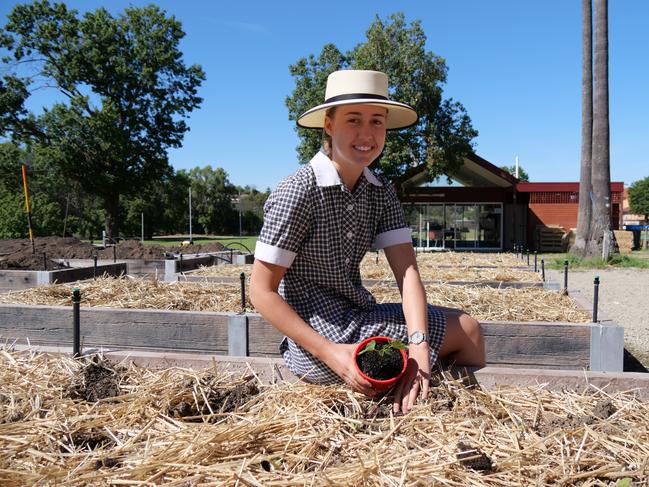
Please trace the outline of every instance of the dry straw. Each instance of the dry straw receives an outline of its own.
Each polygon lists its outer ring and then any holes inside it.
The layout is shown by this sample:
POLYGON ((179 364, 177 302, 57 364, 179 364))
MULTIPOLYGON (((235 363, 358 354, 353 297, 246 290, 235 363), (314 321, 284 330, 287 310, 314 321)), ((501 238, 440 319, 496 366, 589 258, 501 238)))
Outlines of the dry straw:
POLYGON ((119 367, 39 354, 0 351, 0 485, 216 485, 249 486, 345 485, 370 486, 396 485, 550 486, 603 486, 630 479, 638 486, 649 481, 649 406, 630 395, 593 390, 588 393, 550 392, 542 388, 504 388, 493 391, 468 388, 444 376, 437 380, 427 403, 418 405, 406 416, 393 416, 388 401, 382 403, 359 396, 342 386, 320 386, 298 383, 262 384, 252 378, 251 394, 229 412, 219 412, 219 404, 209 402, 239 389, 246 379, 227 375, 214 368, 198 371, 176 368, 153 371, 131 365, 119 367), (90 402, 78 396, 79 389, 92 386, 88 370, 101 367, 114 383, 116 396, 90 402), (189 416, 177 413, 184 408, 188 414, 202 407, 208 414, 189 416))
MULTIPOLYGON (((71 291, 73 286, 81 288, 82 306, 197 311, 236 312, 241 311, 241 298, 240 285, 203 282, 181 282, 165 283, 149 278, 116 278, 104 277, 94 281, 44 286, 0 295, 0 303, 39 305, 71 305, 71 291)), ((487 288, 476 286, 452 286, 440 284, 426 285, 428 302, 434 305, 463 309, 480 320, 513 321, 543 321, 586 322, 590 320, 589 314, 575 303, 573 299, 553 291, 539 288, 487 288)), ((388 281, 371 286, 370 291, 380 303, 401 301, 398 289, 388 281)), ((249 300, 249 292, 246 288, 246 311, 255 311, 249 300)))
MULTIPOLYGON (((71 305, 71 292, 73 287, 79 287, 82 295, 82 306, 195 311, 235 312, 241 311, 241 296, 240 285, 227 285, 210 283, 178 282, 166 283, 150 278, 133 278, 123 276, 119 278, 103 277, 93 281, 86 281, 73 284, 59 284, 35 287, 29 290, 0 294, 0 303, 55 305, 71 305)), ((246 290, 246 311, 253 311, 248 298, 249 294, 246 290)))
MULTIPOLYGON (((515 282, 541 282, 539 273, 518 268, 524 264, 511 254, 483 254, 456 252, 418 254, 417 260, 421 278, 426 281, 464 281, 475 282, 492 281, 515 282)), ((360 270, 362 279, 393 279, 393 274, 383 252, 378 254, 370 252, 363 259, 360 266, 360 270)), ((206 277, 238 277, 242 271, 248 277, 252 269, 252 265, 220 265, 202 267, 191 274, 206 277)))

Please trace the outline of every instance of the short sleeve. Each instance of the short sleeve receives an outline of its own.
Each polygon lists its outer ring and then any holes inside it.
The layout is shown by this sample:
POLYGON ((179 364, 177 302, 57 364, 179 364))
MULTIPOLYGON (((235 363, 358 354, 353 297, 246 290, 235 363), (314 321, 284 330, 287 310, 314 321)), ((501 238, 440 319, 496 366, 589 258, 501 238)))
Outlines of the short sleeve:
POLYGON ((373 247, 377 249, 381 249, 399 244, 412 242, 410 229, 406 224, 402 207, 394 189, 389 181, 382 177, 383 187, 386 193, 386 203, 384 208, 378 225, 373 247))
POLYGON ((264 219, 262 229, 255 250, 255 259, 285 267, 290 267, 307 235, 311 225, 311 207, 309 203, 309 187, 302 182, 289 178, 283 182, 271 193, 264 206, 264 219))

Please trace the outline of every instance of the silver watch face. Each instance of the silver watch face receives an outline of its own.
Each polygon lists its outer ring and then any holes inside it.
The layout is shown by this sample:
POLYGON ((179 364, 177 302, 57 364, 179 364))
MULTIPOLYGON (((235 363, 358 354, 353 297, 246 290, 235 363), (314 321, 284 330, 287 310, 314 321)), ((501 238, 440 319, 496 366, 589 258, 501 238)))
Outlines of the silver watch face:
POLYGON ((419 344, 426 340, 426 335, 420 331, 415 331, 410 335, 409 339, 409 343, 415 344, 419 344))

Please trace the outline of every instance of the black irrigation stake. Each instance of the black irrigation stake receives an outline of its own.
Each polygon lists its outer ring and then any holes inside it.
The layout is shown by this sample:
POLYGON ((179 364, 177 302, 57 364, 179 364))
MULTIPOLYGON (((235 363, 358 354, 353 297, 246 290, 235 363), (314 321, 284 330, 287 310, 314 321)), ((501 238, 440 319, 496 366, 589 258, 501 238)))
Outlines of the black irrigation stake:
POLYGON ((537 259, 538 257, 536 249, 534 252, 534 272, 538 272, 538 268, 537 259))
POLYGON ((43 252, 42 256, 43 258, 43 262, 44 270, 47 271, 47 257, 46 252, 43 252))
POLYGON ((379 257, 379 253, 377 249, 376 254, 375 261, 376 265, 378 265, 379 257))
POLYGON ((545 270, 544 259, 541 259, 541 267, 542 281, 545 282, 545 270))
POLYGON ((243 271, 240 275, 241 291, 241 304, 242 312, 245 312, 246 306, 245 284, 245 274, 243 271))
POLYGON ((594 281, 594 291, 592 319, 593 323, 597 323, 598 321, 598 301, 599 287, 600 281, 599 276, 595 276, 594 281))
POLYGON ((527 266, 531 265, 530 264, 530 256, 529 249, 526 249, 527 262, 527 266))
POLYGON ((113 258, 115 264, 116 261, 116 245, 117 244, 113 245, 113 258))
POLYGON ((93 279, 97 280, 96 279, 97 275, 97 256, 96 253, 93 257, 94 264, 93 265, 93 279))
POLYGON ((181 252, 179 255, 179 271, 182 275, 183 271, 183 255, 181 252))
POLYGON ((72 297, 73 313, 73 357, 76 358, 81 355, 80 344, 80 310, 81 294, 79 288, 74 288, 72 297))
POLYGON ((566 258, 566 260, 564 260, 564 286, 563 293, 567 295, 568 293, 568 270, 569 262, 566 258))

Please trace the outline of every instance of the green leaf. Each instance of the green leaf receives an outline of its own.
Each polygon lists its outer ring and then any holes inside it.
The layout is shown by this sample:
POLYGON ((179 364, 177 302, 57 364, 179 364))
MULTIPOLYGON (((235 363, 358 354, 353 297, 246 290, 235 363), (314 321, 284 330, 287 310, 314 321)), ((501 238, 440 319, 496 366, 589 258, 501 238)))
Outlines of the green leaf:
POLYGON ((632 478, 628 477, 624 477, 626 478, 620 479, 618 480, 616 484, 617 487, 630 487, 632 484, 632 478))
POLYGON ((371 340, 370 342, 366 344, 366 346, 357 354, 360 355, 361 355, 365 353, 370 352, 375 350, 377 344, 375 340, 371 340))

